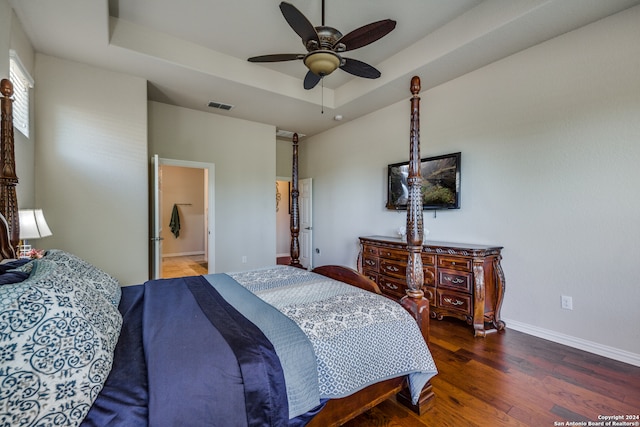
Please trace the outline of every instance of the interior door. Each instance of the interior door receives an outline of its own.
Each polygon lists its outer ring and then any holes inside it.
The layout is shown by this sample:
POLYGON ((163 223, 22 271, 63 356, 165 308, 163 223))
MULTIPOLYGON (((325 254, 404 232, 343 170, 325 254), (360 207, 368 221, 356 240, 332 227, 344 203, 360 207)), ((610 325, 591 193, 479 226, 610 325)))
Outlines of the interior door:
POLYGON ((312 251, 312 178, 308 178, 299 180, 299 192, 300 236, 300 263, 309 270, 313 268, 312 251))
POLYGON ((152 189, 151 193, 152 203, 152 220, 150 241, 151 249, 151 279, 157 279, 161 278, 162 243, 161 232, 161 214, 160 203, 161 191, 160 187, 161 183, 159 160, 158 155, 154 155, 151 159, 152 167, 152 189))

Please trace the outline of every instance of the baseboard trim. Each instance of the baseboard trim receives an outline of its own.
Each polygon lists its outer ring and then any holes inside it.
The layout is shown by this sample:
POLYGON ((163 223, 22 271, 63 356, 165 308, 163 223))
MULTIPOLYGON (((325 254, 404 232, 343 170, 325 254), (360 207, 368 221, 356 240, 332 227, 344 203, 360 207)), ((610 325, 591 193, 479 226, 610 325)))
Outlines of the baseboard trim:
POLYGON ((640 367, 640 354, 634 353, 575 337, 513 320, 503 318, 508 328, 544 339, 592 353, 625 363, 640 367))
POLYGON ((193 252, 171 253, 162 254, 162 258, 178 257, 183 256, 189 256, 204 255, 204 251, 195 251, 193 252))

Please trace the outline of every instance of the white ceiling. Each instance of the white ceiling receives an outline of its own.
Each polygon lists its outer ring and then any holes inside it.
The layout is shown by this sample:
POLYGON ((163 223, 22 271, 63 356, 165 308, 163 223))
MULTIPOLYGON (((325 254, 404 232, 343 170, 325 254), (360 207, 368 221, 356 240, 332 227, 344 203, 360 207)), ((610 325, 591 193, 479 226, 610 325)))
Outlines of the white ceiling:
MULTIPOLYGON (((344 34, 369 23, 389 18, 397 21, 397 28, 380 40, 344 55, 368 63, 381 70, 382 76, 375 80, 358 78, 338 69, 309 92, 302 87, 306 69, 301 61, 262 64, 246 62, 247 57, 275 53, 306 53, 300 39, 283 18, 276 0, 9 0, 37 52, 145 78, 148 82, 149 99, 193 109, 274 125, 278 128, 312 136, 341 123, 332 119, 339 113, 347 121, 410 97, 409 85, 412 75, 420 75, 423 91, 524 49, 640 3, 640 0, 326 0, 325 25, 335 27, 344 34), (235 105, 231 111, 214 110, 206 106, 210 100, 235 105)), ((321 25, 321 0, 289 0, 315 26, 321 25)))

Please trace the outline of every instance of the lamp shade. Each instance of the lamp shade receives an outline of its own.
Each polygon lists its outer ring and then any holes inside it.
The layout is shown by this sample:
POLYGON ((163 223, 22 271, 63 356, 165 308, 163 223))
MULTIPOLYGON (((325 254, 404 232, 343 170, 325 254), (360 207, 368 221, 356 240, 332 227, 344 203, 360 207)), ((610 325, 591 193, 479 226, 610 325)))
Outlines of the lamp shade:
POLYGON ((319 51, 314 51, 306 55, 304 62, 308 69, 318 76, 325 76, 330 74, 340 66, 341 61, 339 56, 334 52, 327 50, 317 50, 319 51))
POLYGON ((20 232, 20 240, 35 239, 53 235, 46 221, 42 209, 29 209, 25 210, 19 210, 20 232))

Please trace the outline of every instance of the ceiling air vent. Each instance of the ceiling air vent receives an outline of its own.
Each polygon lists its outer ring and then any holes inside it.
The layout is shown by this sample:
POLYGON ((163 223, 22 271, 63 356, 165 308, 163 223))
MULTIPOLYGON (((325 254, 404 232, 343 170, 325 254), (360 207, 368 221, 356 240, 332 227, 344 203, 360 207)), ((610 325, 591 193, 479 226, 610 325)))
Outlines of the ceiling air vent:
POLYGON ((209 107, 228 111, 232 109, 235 106, 228 104, 212 101, 211 100, 208 104, 209 107))

